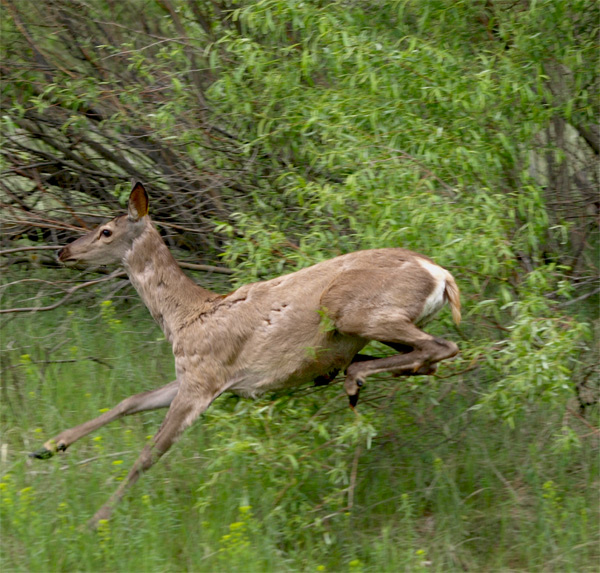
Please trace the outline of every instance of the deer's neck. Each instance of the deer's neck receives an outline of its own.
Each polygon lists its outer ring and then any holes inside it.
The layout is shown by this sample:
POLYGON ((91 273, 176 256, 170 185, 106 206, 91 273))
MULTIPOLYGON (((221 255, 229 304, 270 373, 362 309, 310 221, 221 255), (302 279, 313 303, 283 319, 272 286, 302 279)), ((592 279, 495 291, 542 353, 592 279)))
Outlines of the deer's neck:
POLYGON ((203 307, 211 307, 211 301, 219 296, 200 287, 184 274, 160 236, 149 220, 146 228, 140 237, 135 240, 132 247, 126 254, 123 261, 132 284, 165 334, 166 338, 172 342, 174 336, 185 323, 189 316, 203 311, 203 307))

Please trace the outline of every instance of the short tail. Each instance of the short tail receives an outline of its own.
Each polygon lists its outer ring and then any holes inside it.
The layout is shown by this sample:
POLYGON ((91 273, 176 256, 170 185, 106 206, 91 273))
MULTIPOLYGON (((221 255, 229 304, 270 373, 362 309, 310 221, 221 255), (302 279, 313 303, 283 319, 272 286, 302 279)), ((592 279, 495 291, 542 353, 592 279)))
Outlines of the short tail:
POLYGON ((459 289, 454 279, 449 272, 445 284, 445 294, 451 309, 453 319, 456 324, 459 325, 461 320, 461 306, 459 289))

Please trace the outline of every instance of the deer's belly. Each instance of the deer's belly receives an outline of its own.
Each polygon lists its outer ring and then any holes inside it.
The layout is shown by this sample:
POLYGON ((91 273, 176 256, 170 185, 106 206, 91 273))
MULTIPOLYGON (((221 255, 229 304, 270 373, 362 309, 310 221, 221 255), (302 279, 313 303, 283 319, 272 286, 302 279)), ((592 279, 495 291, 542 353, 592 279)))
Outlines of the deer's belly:
POLYGON ((336 335, 337 339, 324 345, 307 346, 290 352, 282 352, 276 355, 266 350, 262 356, 257 355, 254 361, 247 362, 244 368, 233 376, 226 390, 242 396, 255 398, 266 392, 308 384, 320 376, 332 375, 337 371, 342 371, 347 367, 356 353, 365 345, 366 341, 356 337, 336 335))

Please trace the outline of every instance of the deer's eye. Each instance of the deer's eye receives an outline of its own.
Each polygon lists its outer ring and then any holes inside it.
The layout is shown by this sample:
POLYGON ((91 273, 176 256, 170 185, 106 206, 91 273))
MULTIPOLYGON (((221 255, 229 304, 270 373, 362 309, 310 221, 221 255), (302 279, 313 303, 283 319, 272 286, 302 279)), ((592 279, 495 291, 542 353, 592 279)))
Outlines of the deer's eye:
POLYGON ((112 231, 109 230, 109 229, 105 229, 101 231, 101 235, 104 237, 110 237, 112 235, 112 231))

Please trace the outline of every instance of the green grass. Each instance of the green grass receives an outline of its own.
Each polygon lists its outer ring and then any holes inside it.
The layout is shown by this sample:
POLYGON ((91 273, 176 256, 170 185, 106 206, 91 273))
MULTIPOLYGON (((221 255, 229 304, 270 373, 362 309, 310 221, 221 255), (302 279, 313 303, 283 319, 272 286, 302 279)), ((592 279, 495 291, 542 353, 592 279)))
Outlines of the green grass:
POLYGON ((357 571, 597 571, 598 556, 598 449, 590 428, 570 413, 578 441, 558 439, 565 410, 558 412, 540 403, 512 428, 468 410, 477 398, 470 377, 371 380, 360 401, 358 418, 348 409, 339 383, 255 402, 222 396, 161 462, 136 484, 109 522, 92 534, 84 524, 113 491, 163 417, 164 411, 144 413, 121 420, 78 442, 65 453, 47 461, 31 460, 26 454, 60 431, 90 418, 128 395, 169 382, 174 376, 170 349, 144 310, 133 310, 119 321, 113 304, 73 311, 62 308, 52 312, 9 319, 2 327, 2 392, 1 571, 357 571))

